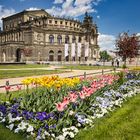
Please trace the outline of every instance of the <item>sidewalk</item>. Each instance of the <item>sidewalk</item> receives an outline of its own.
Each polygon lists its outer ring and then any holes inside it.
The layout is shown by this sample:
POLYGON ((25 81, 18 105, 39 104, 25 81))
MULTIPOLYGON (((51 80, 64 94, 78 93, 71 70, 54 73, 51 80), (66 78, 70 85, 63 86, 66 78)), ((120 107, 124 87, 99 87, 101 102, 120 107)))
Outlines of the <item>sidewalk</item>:
MULTIPOLYGON (((29 76, 31 77, 35 77, 33 78, 37 77, 50 76, 52 76, 57 75, 61 77, 73 77, 80 76, 84 76, 84 73, 86 73, 86 75, 92 74, 95 75, 102 74, 102 70, 100 69, 98 70, 73 70, 69 72, 56 74, 45 75, 33 76, 29 76)), ((9 84, 12 85, 17 85, 22 84, 22 80, 26 79, 24 78, 29 78, 27 77, 18 77, 20 78, 15 78, 1 79, 0 82, 0 93, 4 93, 5 91, 5 85, 6 81, 9 81, 9 84)), ((107 69, 103 71, 105 72, 103 73, 110 73, 112 69, 107 69)), ((12 91, 18 90, 14 87, 16 86, 12 86, 13 90, 12 88, 12 91)))

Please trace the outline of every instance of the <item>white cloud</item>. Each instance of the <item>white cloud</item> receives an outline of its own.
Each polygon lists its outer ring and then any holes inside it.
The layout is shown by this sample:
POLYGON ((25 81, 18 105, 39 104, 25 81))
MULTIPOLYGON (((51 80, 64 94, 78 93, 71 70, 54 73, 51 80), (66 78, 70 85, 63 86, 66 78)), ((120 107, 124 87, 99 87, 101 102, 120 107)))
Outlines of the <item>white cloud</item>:
POLYGON ((63 3, 62 8, 64 9, 68 9, 69 7, 73 7, 73 0, 67 0, 63 3))
POLYGON ((97 6, 99 3, 100 2, 103 0, 94 0, 93 3, 93 4, 97 6))
POLYGON ((140 33, 137 33, 136 36, 140 36, 140 33))
POLYGON ((10 8, 8 9, 4 7, 1 5, 0 4, 0 28, 2 25, 2 20, 1 20, 4 16, 5 17, 9 16, 15 13, 16 11, 14 9, 10 8))
MULTIPOLYGON (((45 10, 52 15, 59 16, 75 17, 77 17, 84 14, 85 12, 94 13, 92 12, 97 12, 94 8, 93 6, 101 1, 102 0, 65 0, 65 1, 63 0, 63 1, 62 5, 58 7, 59 6, 53 6, 52 8, 48 9, 45 10)), ((59 1, 61 0, 57 0, 57 1, 59 1)), ((56 0, 55 0, 55 3, 56 1, 56 0)))
POLYGON ((55 0, 54 3, 55 4, 60 4, 64 2, 64 0, 55 0))
POLYGON ((97 19, 100 19, 100 16, 98 14, 97 19))
POLYGON ((36 10, 40 10, 40 9, 35 7, 31 7, 25 10, 29 11, 36 10))
POLYGON ((75 3, 76 6, 89 4, 94 0, 76 0, 75 3))
POLYGON ((103 34, 99 34, 98 41, 98 43, 102 51, 105 50, 109 51, 108 52, 115 49, 115 45, 116 37, 112 35, 103 34))

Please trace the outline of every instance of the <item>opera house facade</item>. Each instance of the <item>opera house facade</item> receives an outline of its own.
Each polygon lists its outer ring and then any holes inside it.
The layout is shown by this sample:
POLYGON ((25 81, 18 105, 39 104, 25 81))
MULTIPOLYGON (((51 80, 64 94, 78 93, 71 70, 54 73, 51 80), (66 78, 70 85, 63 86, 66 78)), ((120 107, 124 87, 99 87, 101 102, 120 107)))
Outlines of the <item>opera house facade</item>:
POLYGON ((29 61, 34 62, 40 61, 49 62, 68 62, 73 61, 77 62, 93 61, 99 59, 99 48, 97 40, 98 36, 98 32, 97 25, 93 23, 92 17, 85 13, 85 16, 82 22, 72 19, 68 18, 56 17, 49 14, 44 10, 43 9, 39 10, 35 10, 31 11, 25 10, 19 13, 6 17, 2 19, 3 23, 3 28, 0 32, 0 62, 25 62, 29 61))

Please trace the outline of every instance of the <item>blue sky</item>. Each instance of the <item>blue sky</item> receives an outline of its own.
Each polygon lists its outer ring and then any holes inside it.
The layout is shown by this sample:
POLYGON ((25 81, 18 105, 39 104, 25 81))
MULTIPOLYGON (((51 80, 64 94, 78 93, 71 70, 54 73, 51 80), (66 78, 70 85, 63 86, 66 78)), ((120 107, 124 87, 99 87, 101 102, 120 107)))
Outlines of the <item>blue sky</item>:
MULTIPOLYGON (((99 46, 100 44, 102 50, 106 49, 111 50, 114 46, 114 42, 118 34, 125 31, 129 31, 130 35, 132 33, 140 33, 140 12, 139 8, 140 4, 140 0, 0 0, 0 18, 19 12, 25 9, 44 9, 48 12, 54 15, 58 15, 64 17, 69 17, 77 19, 82 20, 83 16, 86 11, 88 11, 91 16, 93 17, 93 21, 98 24, 99 36, 99 46)), ((1 22, 0 20, 0 24, 1 26, 1 22)))

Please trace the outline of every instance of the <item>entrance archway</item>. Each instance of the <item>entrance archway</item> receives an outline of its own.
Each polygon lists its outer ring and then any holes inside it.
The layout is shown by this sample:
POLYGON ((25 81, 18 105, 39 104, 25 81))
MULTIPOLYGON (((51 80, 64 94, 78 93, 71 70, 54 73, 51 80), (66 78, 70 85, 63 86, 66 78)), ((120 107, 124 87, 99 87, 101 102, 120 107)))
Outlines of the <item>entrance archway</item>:
POLYGON ((16 62, 20 62, 21 60, 21 49, 19 47, 16 51, 16 62))
POLYGON ((51 50, 49 52, 49 61, 54 61, 54 52, 55 51, 51 50))
POLYGON ((62 51, 58 51, 58 61, 62 61, 62 51))

